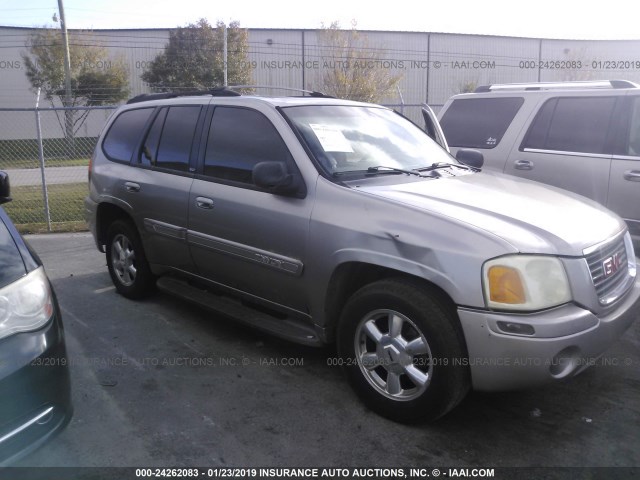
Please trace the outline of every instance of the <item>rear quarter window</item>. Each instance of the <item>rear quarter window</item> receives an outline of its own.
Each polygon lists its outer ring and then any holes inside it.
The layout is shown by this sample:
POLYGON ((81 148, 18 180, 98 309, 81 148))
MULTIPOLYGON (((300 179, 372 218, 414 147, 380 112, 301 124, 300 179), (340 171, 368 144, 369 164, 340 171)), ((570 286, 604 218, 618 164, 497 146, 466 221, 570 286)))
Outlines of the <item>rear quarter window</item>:
POLYGON ((154 109, 152 108, 142 108, 140 109, 126 110, 117 117, 109 129, 105 136, 102 146, 104 152, 109 159, 118 162, 129 163, 149 118, 154 109))
POLYGON ((507 97, 505 98, 467 98, 454 100, 443 116, 440 123, 449 146, 454 147, 491 149, 497 146, 525 100, 520 97, 507 97))

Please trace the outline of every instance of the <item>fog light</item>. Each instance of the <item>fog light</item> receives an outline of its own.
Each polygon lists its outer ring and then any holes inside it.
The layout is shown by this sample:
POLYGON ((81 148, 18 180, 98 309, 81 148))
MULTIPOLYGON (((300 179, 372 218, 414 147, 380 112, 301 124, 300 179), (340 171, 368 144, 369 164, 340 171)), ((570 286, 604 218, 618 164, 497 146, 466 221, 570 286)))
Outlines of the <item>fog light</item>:
POLYGON ((535 331, 532 325, 519 323, 507 322, 502 321, 498 321, 497 324, 498 328, 504 332, 510 334, 521 335, 525 335, 530 336, 535 334, 535 331))

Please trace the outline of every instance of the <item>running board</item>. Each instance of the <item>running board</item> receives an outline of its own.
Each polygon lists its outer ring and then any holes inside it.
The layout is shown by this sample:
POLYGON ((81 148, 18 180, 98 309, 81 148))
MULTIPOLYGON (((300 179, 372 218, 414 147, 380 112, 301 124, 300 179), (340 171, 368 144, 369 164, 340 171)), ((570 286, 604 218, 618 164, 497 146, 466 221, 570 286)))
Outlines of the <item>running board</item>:
POLYGON ((211 292, 192 285, 186 281, 172 276, 163 276, 157 280, 157 288, 166 293, 186 300, 210 311, 230 317, 245 324, 275 336, 294 342, 310 346, 320 347, 325 345, 318 337, 312 326, 306 324, 302 321, 289 317, 279 318, 250 307, 233 298, 211 292))

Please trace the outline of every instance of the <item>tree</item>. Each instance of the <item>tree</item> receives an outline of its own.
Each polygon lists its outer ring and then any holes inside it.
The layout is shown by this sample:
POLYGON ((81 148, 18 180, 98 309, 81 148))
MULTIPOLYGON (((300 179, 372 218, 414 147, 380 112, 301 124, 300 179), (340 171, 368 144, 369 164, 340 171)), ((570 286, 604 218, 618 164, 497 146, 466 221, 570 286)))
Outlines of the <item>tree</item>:
MULTIPOLYGON (((111 59, 102 45, 94 40, 90 32, 74 32, 69 34, 69 44, 71 67, 71 76, 72 96, 67 104, 65 92, 64 47, 59 30, 46 28, 39 30, 32 34, 27 44, 28 52, 22 53, 28 79, 34 92, 41 90, 52 106, 61 105, 68 107, 98 106, 115 104, 125 99, 128 95, 128 69, 122 59, 111 59)), ((73 128, 63 128, 67 140, 72 140, 88 115, 89 110, 67 110, 65 124, 73 128)), ((58 116, 61 126, 63 120, 58 116)))
MULTIPOLYGON (((225 24, 219 21, 214 28, 203 17, 197 23, 178 28, 170 32, 169 41, 162 52, 153 61, 141 77, 154 91, 169 91, 179 89, 208 89, 224 85, 224 64, 223 49, 225 24)), ((228 84, 250 84, 252 75, 248 59, 248 32, 240 27, 238 21, 232 21, 227 28, 227 62, 228 84)))
POLYGON ((355 21, 349 31, 341 29, 338 22, 334 22, 328 27, 323 26, 319 34, 319 42, 323 59, 322 92, 339 98, 369 102, 379 102, 384 98, 392 94, 403 75, 393 73, 394 62, 386 61, 380 57, 378 48, 370 46, 366 35, 357 31, 355 21))

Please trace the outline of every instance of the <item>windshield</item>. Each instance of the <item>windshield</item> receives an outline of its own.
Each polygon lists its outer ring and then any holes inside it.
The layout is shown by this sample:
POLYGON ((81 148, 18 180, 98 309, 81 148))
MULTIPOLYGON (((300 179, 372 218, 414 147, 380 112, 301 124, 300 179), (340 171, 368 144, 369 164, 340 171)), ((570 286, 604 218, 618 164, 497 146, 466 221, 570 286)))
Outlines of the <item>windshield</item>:
POLYGON ((388 167, 407 170, 419 169, 441 162, 458 163, 425 133, 409 121, 389 110, 383 108, 354 106, 297 106, 282 109, 285 114, 299 131, 319 163, 330 175, 342 172, 365 172, 369 169, 377 167, 388 167))

